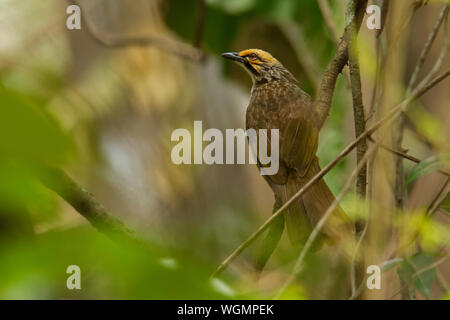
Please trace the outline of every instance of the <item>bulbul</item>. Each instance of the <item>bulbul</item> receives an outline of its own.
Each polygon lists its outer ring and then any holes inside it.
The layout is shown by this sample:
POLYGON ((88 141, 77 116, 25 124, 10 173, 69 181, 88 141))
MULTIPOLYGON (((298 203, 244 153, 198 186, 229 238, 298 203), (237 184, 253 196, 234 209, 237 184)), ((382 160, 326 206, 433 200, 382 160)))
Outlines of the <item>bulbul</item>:
MULTIPOLYGON (((294 77, 280 62, 267 52, 257 49, 249 49, 239 52, 222 53, 222 57, 235 61, 243 67, 250 75, 253 81, 250 100, 246 113, 246 129, 267 129, 269 133, 271 129, 279 129, 279 168, 278 173, 265 177, 275 195, 275 208, 279 207, 289 199, 320 171, 319 160, 316 156, 320 126, 317 113, 314 109, 313 99, 297 85, 298 81, 294 77)), ((304 244, 314 227, 335 199, 332 193, 322 178, 287 209, 284 215, 289 238, 293 244, 304 244)), ((353 226, 343 210, 338 206, 327 221, 322 230, 322 240, 329 240, 333 242, 342 237, 344 233, 353 233, 353 226)), ((270 140, 270 134, 266 138, 270 140)), ((266 143, 270 147, 270 141, 266 143)))

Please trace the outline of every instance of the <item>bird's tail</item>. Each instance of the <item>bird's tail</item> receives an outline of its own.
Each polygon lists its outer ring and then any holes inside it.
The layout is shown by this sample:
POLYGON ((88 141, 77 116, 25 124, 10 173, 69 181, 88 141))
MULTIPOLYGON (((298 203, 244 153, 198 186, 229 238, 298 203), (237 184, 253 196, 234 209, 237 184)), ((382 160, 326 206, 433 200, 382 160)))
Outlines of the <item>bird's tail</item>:
MULTIPOLYGON (((295 245, 304 245, 310 234, 313 229, 332 204, 335 198, 323 179, 320 179, 302 196, 286 210, 285 215, 286 225, 290 241, 295 245)), ((319 237, 315 242, 315 247, 319 246, 324 241, 334 243, 340 242, 345 239, 354 239, 354 227, 350 220, 340 206, 337 206, 325 223, 319 237)), ((320 171, 318 159, 314 157, 305 175, 301 176, 295 171, 290 173, 287 184, 284 186, 283 203, 290 199, 294 195, 311 179, 320 171)))

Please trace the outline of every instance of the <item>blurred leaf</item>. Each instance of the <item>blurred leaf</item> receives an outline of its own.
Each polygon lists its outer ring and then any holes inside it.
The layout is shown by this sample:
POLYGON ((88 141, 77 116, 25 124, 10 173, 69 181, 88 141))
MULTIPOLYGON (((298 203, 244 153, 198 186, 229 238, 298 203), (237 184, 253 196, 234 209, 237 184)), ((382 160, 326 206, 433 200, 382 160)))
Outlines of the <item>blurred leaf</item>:
POLYGON ((425 137, 436 146, 442 148, 446 148, 446 135, 445 126, 443 122, 437 116, 432 114, 428 111, 423 106, 416 102, 416 105, 408 111, 408 115, 414 124, 418 132, 425 137))
POLYGON ((431 289, 436 276, 436 272, 435 268, 433 268, 417 274, 417 272, 431 265, 434 261, 432 257, 423 253, 417 253, 409 259, 402 262, 401 267, 397 271, 398 276, 409 285, 413 286, 415 288, 422 293, 428 298, 430 298, 431 289))
POLYGON ((213 278, 211 281, 211 285, 214 290, 219 293, 223 295, 228 297, 232 297, 235 296, 235 292, 234 291, 228 284, 221 280, 217 278, 213 278))
MULTIPOLYGON (((204 33, 204 44, 207 49, 217 54, 236 49, 231 47, 231 42, 238 33, 241 22, 246 18, 230 14, 220 8, 210 5, 207 9, 207 16, 205 20, 204 33)), ((181 0, 172 0, 170 3, 170 9, 167 14, 166 19, 168 26, 192 44, 193 40, 197 14, 196 7, 191 1, 181 0)))
POLYGON ((450 192, 446 197, 441 206, 441 209, 447 211, 445 212, 450 213, 450 192))
POLYGON ((409 242, 411 237, 420 236, 421 243, 422 249, 428 252, 434 252, 439 249, 440 246, 444 245, 450 241, 450 227, 436 221, 424 211, 409 211, 397 216, 395 223, 396 227, 402 230, 402 241, 409 242))
POLYGON ((79 228, 41 234, 32 242, 9 241, 0 242, 0 271, 2 278, 0 285, 0 299, 7 299, 139 299, 223 299, 228 297, 223 286, 221 291, 217 286, 212 286, 208 278, 212 268, 197 260, 190 254, 174 253, 163 247, 152 245, 141 247, 117 241, 112 241, 90 227, 79 228), (68 290, 66 286, 67 277, 66 270, 69 265, 78 265, 81 270, 81 290, 68 290))
POLYGON ((352 221, 364 220, 367 218, 366 213, 366 204, 364 200, 363 200, 357 195, 353 193, 348 193, 344 198, 341 203, 342 207, 343 208, 345 212, 352 221))
POLYGON ((54 196, 39 183, 35 177, 40 169, 40 165, 45 163, 60 164, 68 157, 72 146, 69 138, 61 129, 57 123, 43 109, 42 105, 37 104, 26 96, 8 89, 0 85, 0 165, 1 169, 0 174, 0 213, 8 220, 15 218, 10 215, 19 215, 27 212, 35 215, 39 219, 52 217, 58 207, 54 196))
POLYGON ((420 226, 419 229, 420 237, 421 235, 423 249, 429 252, 433 252, 439 249, 440 246, 447 244, 450 240, 450 226, 440 223, 436 221, 429 217, 427 217, 420 226))
POLYGON ((450 160, 450 153, 446 153, 438 156, 434 156, 426 159, 415 165, 409 174, 406 180, 405 189, 408 185, 422 176, 436 171, 440 169, 444 168, 445 164, 450 160))
POLYGON ((47 114, 43 110, 42 106, 38 106, 24 96, 4 88, 0 87, 0 155, 19 158, 30 163, 37 161, 46 161, 58 162, 62 160, 67 154, 70 149, 70 142, 68 138, 62 131, 56 122, 47 114))
POLYGON ((270 4, 266 2, 265 6, 260 6, 264 11, 264 16, 272 20, 277 21, 290 20, 294 19, 298 10, 299 6, 299 1, 293 0, 280 0, 276 1, 271 1, 270 4))
POLYGON ((380 266, 381 272, 385 272, 395 267, 404 261, 404 259, 400 258, 397 258, 389 260, 383 262, 380 266))
POLYGON ((287 288, 286 289, 279 298, 281 300, 303 300, 307 299, 303 287, 296 285, 292 285, 287 288))
POLYGON ((255 5, 257 1, 255 0, 207 0, 206 2, 209 6, 217 8, 222 10, 227 13, 232 14, 242 14, 242 13, 250 11, 255 5))

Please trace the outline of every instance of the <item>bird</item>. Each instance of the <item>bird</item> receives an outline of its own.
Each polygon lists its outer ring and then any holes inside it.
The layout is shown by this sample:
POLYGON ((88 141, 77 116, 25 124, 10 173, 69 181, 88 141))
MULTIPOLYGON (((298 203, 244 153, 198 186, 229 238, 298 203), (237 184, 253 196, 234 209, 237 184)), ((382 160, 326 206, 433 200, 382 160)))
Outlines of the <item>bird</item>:
MULTIPOLYGON (((313 99, 300 88, 296 79, 281 63, 268 52, 258 49, 248 49, 238 52, 224 52, 221 57, 234 61, 243 67, 249 74, 253 82, 250 99, 246 112, 246 129, 265 130, 279 129, 279 169, 276 174, 264 176, 275 196, 274 210, 279 208, 298 192, 303 186, 321 170, 317 154, 320 126, 320 118, 314 108, 313 99)), ((273 233, 272 237, 276 243, 281 236, 277 233, 283 232, 285 225, 291 244, 296 245, 304 245, 312 230, 333 202, 335 198, 324 180, 320 179, 302 196, 286 209, 273 233)), ((345 234, 354 233, 354 227, 350 220, 341 207, 337 206, 325 224, 320 235, 319 248, 323 242, 336 243, 345 234)), ((270 145, 271 135, 267 134, 267 145, 270 145)), ((257 166, 261 169, 260 161, 257 166)))

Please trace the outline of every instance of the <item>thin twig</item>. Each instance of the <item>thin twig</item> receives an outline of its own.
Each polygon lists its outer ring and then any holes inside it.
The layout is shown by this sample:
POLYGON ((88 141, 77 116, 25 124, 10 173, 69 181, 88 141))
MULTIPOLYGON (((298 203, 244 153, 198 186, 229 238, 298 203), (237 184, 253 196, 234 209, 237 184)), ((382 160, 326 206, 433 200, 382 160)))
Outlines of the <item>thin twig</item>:
POLYGON ((317 90, 317 86, 320 80, 318 69, 319 69, 314 56, 311 53, 311 51, 307 44, 305 36, 300 26, 294 23, 290 22, 280 22, 278 26, 285 36, 296 53, 297 59, 302 68, 306 75, 310 83, 315 94, 317 90))
POLYGON ((441 270, 436 269, 436 278, 438 283, 446 294, 450 289, 449 288, 449 286, 445 278, 440 271, 441 270))
MULTIPOLYGON (((425 214, 430 217, 434 215, 435 213, 440 207, 447 197, 441 195, 445 192, 450 180, 450 178, 448 178, 435 197, 427 208, 425 214)), ((418 238, 420 234, 419 230, 416 230, 412 236, 407 240, 397 249, 393 252, 391 254, 389 257, 391 258, 395 256, 396 252, 402 251, 409 247, 418 238)))
POLYGON ((429 216, 432 216, 440 207, 446 199, 448 194, 448 190, 447 193, 443 196, 442 196, 446 191, 448 184, 449 186, 450 178, 447 178, 446 182, 444 184, 429 206, 426 211, 429 216))
POLYGON ((419 74, 424 64, 426 58, 436 37, 441 26, 447 14, 448 14, 449 6, 447 3, 442 9, 439 17, 435 24, 435 25, 432 31, 429 35, 428 39, 422 50, 418 61, 409 83, 408 88, 410 90, 412 89, 416 82, 419 74))
POLYGON ((427 83, 430 79, 434 77, 440 69, 444 62, 449 48, 448 24, 448 23, 448 10, 445 16, 445 20, 444 25, 445 23, 444 32, 444 44, 442 48, 441 52, 432 69, 431 70, 425 78, 421 81, 419 85, 422 85, 423 83, 427 83))
MULTIPOLYGON (((411 161, 418 164, 419 163, 423 161, 419 159, 406 153, 393 149, 385 144, 380 144, 380 148, 392 153, 398 156, 411 161)), ((450 176, 450 173, 444 170, 440 169, 436 171, 446 176, 450 176)), ((366 138, 370 141, 375 143, 377 141, 370 135, 366 138)))
MULTIPOLYGON (((449 5, 444 5, 440 15, 422 50, 414 71, 410 79, 406 92, 407 96, 410 93, 416 82, 419 74, 424 64, 426 58, 429 52, 441 26, 448 14, 449 5)), ((396 172, 395 177, 395 194, 396 206, 401 210, 403 210, 405 200, 404 185, 404 173, 403 160, 400 158, 396 158, 395 161, 396 172)), ((418 86, 420 86, 429 82, 439 70, 445 58, 448 48, 448 40, 445 36, 445 43, 441 54, 434 67, 418 86)), ((394 139, 394 145, 396 149, 401 150, 402 148, 405 124, 405 116, 404 114, 399 118, 394 139)), ((414 8, 413 10, 418 10, 414 8)))
MULTIPOLYGON (((412 275, 412 278, 414 278, 427 271, 438 266, 445 261, 448 257, 448 255, 445 256, 439 260, 421 269, 412 275)), ((406 288, 408 287, 408 284, 406 284, 399 289, 401 290, 399 290, 388 299, 389 300, 393 299, 396 296, 400 293, 406 288)))
MULTIPOLYGON (((318 0, 318 4, 322 14, 324 20, 328 30, 330 33, 333 42, 338 48, 339 46, 339 37, 337 33, 337 30, 336 23, 333 17, 331 8, 329 4, 328 0, 318 0)), ((342 71, 346 79, 347 88, 351 90, 350 78, 350 74, 348 68, 345 68, 345 64, 344 67, 342 71)))
POLYGON ((412 275, 412 277, 415 277, 421 274, 422 273, 432 269, 436 267, 445 261, 449 256, 448 254, 437 261, 421 269, 412 275))
POLYGON ((381 16, 381 28, 376 31, 376 38, 378 39, 383 32, 385 28, 388 13, 390 4, 390 0, 384 0, 382 1, 381 16))
POLYGON ((202 48, 202 44, 204 32, 204 28, 206 16, 206 4, 205 0, 197 0, 197 18, 195 32, 194 41, 194 45, 195 47, 200 49, 202 48))
MULTIPOLYGON (((204 60, 206 56, 205 52, 186 43, 168 38, 164 38, 159 36, 149 35, 115 35, 103 32, 97 29, 91 21, 85 18, 84 22, 87 28, 88 32, 95 41, 101 45, 113 48, 120 48, 136 46, 140 47, 151 46, 157 47, 174 55, 196 62, 200 62, 204 60)), ((72 0, 71 1, 80 5, 78 1, 72 0)))
POLYGON ((317 1, 326 25, 328 30, 335 45, 337 45, 339 41, 339 36, 337 32, 337 28, 332 14, 332 11, 328 2, 328 0, 319 0, 317 1))

